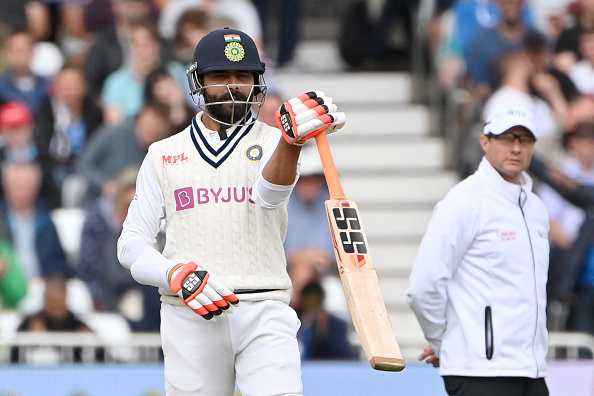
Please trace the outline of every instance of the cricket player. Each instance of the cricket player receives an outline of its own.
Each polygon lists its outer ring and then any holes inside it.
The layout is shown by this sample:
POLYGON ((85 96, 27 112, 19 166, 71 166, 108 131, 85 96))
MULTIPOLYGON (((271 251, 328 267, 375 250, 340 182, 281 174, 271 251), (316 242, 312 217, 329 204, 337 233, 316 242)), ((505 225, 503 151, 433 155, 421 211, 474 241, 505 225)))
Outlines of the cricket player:
POLYGON ((139 172, 136 196, 131 204, 118 245, 118 257, 123 266, 130 269, 134 279, 140 283, 157 286, 162 296, 161 333, 165 364, 165 386, 167 395, 232 396, 237 382, 243 396, 302 395, 300 360, 296 336, 300 323, 289 303, 290 278, 287 274, 283 243, 287 227, 287 202, 298 177, 301 145, 319 133, 331 133, 345 125, 345 115, 321 92, 309 92, 284 103, 277 112, 277 119, 282 131, 256 120, 266 96, 265 69, 253 40, 243 32, 225 28, 208 33, 196 46, 192 64, 187 71, 191 96, 202 109, 186 129, 171 137, 151 145, 139 172), (153 247, 164 218, 166 243, 162 254, 153 247))

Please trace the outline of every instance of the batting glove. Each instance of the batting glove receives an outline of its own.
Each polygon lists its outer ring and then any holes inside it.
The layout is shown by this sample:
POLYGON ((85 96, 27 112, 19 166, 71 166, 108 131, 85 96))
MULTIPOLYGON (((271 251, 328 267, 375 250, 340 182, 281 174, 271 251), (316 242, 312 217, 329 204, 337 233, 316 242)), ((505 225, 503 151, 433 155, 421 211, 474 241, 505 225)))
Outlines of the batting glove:
POLYGON ((316 91, 311 91, 296 97, 282 104, 275 114, 277 123, 279 127, 283 132, 283 136, 288 143, 295 145, 303 145, 305 141, 316 136, 320 132, 324 131, 328 134, 334 132, 343 127, 346 121, 346 115, 342 112, 337 112, 337 106, 332 103, 332 98, 325 96, 324 92, 316 91))
POLYGON ((195 312, 208 320, 225 312, 232 313, 232 305, 238 304, 239 300, 229 287, 192 261, 186 264, 179 264, 172 268, 169 276, 171 288, 186 305, 195 312))

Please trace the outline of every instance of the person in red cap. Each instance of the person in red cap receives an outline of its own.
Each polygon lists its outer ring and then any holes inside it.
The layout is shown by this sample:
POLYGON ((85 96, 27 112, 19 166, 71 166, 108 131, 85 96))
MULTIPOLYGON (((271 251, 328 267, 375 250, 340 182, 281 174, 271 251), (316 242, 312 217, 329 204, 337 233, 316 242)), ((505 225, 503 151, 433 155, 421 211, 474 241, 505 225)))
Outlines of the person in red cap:
POLYGON ((33 142, 33 118, 31 112, 25 104, 20 102, 8 102, 0 108, 0 131, 2 134, 2 139, 4 144, 3 151, 3 160, 7 159, 22 162, 34 161, 37 157, 37 151, 33 142))
POLYGON ((4 129, 9 128, 21 127, 26 126, 31 126, 33 123, 33 119, 30 111, 26 105, 20 102, 10 102, 2 106, 0 117, 0 128, 4 129))
POLYGON ((0 164, 4 165, 8 163, 24 163, 35 162, 43 169, 43 183, 40 197, 45 203, 51 207, 55 207, 59 205, 59 195, 51 179, 51 166, 39 162, 39 153, 33 139, 33 131, 34 123, 32 114, 27 105, 22 102, 9 102, 0 107, 0 135, 1 139, 0 152, 0 164))

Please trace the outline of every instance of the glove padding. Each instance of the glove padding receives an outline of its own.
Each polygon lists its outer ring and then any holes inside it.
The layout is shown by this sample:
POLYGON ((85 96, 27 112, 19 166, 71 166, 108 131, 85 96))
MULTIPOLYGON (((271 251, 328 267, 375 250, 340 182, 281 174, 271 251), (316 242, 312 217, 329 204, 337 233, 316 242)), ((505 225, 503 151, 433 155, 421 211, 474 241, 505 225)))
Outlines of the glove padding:
POLYGON ((232 290, 214 276, 203 269, 193 262, 185 264, 179 264, 171 270, 171 290, 176 293, 181 300, 192 310, 208 320, 220 315, 224 312, 232 313, 232 305, 238 304, 239 300, 232 290))
POLYGON ((303 145, 305 141, 316 136, 319 133, 325 130, 327 134, 334 132, 343 127, 346 121, 346 115, 342 112, 337 112, 337 106, 332 103, 332 98, 326 97, 324 93, 319 91, 311 91, 296 97, 282 104, 275 114, 276 121, 279 127, 283 132, 283 136, 288 143, 296 145, 303 145))

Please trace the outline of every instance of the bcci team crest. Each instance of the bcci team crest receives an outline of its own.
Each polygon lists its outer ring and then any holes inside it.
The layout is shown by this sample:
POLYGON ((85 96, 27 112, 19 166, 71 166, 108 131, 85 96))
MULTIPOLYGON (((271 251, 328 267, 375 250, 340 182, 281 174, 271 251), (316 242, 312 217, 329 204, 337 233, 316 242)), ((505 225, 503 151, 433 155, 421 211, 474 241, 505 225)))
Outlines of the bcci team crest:
POLYGON ((263 153, 262 146, 257 144, 251 146, 246 150, 245 154, 247 159, 251 162, 255 162, 259 161, 262 157, 263 153))
POLYGON ((226 42, 228 43, 225 48, 225 54, 228 59, 233 62, 238 62, 242 60, 245 55, 245 51, 243 47, 240 42, 241 42, 241 37, 236 34, 230 34, 224 36, 226 42))

